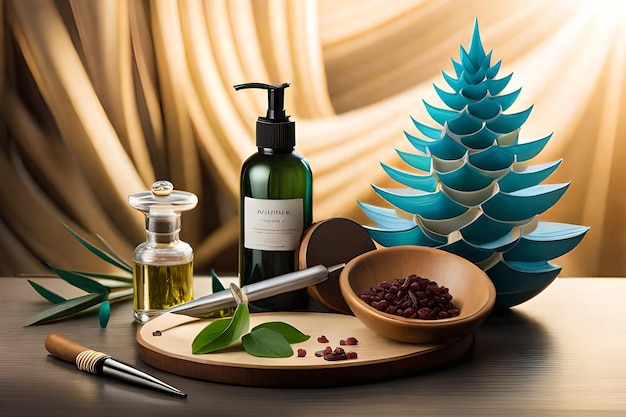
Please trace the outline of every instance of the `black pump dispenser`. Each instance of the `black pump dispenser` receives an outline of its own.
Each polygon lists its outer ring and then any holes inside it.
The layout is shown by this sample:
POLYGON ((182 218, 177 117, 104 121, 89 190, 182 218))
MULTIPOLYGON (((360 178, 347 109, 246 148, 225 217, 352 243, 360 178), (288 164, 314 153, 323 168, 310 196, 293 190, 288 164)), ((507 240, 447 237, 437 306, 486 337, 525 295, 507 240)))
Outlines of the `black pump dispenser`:
POLYGON ((256 146, 262 148, 268 148, 282 150, 292 150, 295 146, 295 122, 289 120, 290 116, 286 115, 284 107, 284 89, 290 86, 289 81, 279 85, 274 85, 262 83, 247 83, 234 86, 235 90, 248 89, 264 89, 268 91, 268 103, 266 117, 259 116, 256 123, 256 146))

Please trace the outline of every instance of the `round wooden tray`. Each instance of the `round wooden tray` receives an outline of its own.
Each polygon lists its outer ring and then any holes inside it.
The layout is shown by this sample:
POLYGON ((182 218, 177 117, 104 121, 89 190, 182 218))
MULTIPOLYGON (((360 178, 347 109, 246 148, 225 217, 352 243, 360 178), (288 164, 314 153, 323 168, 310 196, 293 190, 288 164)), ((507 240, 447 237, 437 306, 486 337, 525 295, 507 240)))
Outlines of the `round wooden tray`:
POLYGON ((354 316, 330 313, 297 313, 282 312, 251 314, 251 328, 263 322, 280 321, 290 324, 311 337, 308 341, 292 345, 295 353, 300 347, 307 351, 306 357, 274 358, 258 358, 246 353, 240 344, 235 344, 219 352, 201 355, 193 355, 190 350, 193 339, 209 322, 182 315, 166 314, 157 317, 139 328, 137 334, 137 351, 140 359, 155 368, 179 375, 216 382, 246 386, 269 387, 321 387, 367 383, 414 374, 450 364, 467 357, 473 346, 474 334, 440 344, 426 344, 420 345, 399 343, 380 336, 368 329, 354 316), (347 351, 355 351, 358 359, 331 362, 315 356, 315 352, 330 346, 334 348, 340 345, 340 340, 351 336, 358 338, 358 345, 342 347, 347 351), (330 343, 319 343, 316 338, 325 335, 330 343), (162 333, 159 337, 152 333, 158 330, 162 333))

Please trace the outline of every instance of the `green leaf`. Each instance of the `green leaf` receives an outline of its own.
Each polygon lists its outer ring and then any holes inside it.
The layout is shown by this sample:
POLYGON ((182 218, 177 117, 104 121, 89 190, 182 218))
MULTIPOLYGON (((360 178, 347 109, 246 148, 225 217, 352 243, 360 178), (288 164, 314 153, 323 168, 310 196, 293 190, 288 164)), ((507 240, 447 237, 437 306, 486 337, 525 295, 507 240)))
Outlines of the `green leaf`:
POLYGON ((214 270, 215 269, 211 269, 212 283, 212 292, 215 293, 225 290, 225 289, 214 270))
POLYGON ((230 318, 217 319, 208 324, 194 339, 192 343, 192 351, 194 354, 204 346, 212 342, 220 336, 228 327, 231 323, 232 318, 228 317, 230 318))
POLYGON ((289 342, 279 333, 266 327, 258 327, 254 330, 242 337, 242 343, 246 352, 254 356, 260 357, 279 358, 285 358, 293 355, 293 350, 289 342))
POLYGON ((118 253, 114 250, 114 248, 109 245, 100 235, 96 234, 95 236, 100 243, 108 250, 110 255, 124 265, 130 270, 132 270, 132 265, 118 253))
POLYGON ((87 292, 92 293, 101 293, 105 294, 109 292, 109 288, 79 273, 74 272, 61 269, 50 266, 53 271, 59 275, 62 279, 75 286, 87 292))
POLYGON ((58 304, 67 300, 63 297, 47 289, 34 281, 28 280, 31 286, 41 295, 46 299, 54 304, 58 304))
POLYGON ((311 335, 306 335, 294 327, 286 323, 282 322, 265 322, 267 323, 262 323, 253 328, 251 332, 264 328, 272 330, 278 333, 283 336, 286 341, 291 344, 303 342, 309 339, 311 335))
POLYGON ((119 289, 115 289, 109 292, 108 297, 107 297, 110 301, 119 299, 130 298, 132 297, 134 291, 132 287, 131 288, 119 289))
POLYGON ((225 348, 237 340, 249 330, 250 320, 250 316, 249 309, 247 304, 239 304, 232 318, 219 319, 212 322, 201 331, 195 338, 192 343, 192 354, 203 354, 213 352, 217 350, 225 348))
POLYGON ((109 321, 110 317, 111 310, 109 301, 103 301, 101 304, 98 312, 99 320, 101 328, 106 328, 107 325, 109 321))
POLYGON ((67 300, 52 307, 42 312, 34 317, 23 326, 28 326, 38 324, 42 324, 63 318, 69 317, 101 302, 105 300, 106 294, 104 293, 94 293, 83 296, 67 300))
POLYGON ((124 263, 120 262, 112 256, 101 250, 92 244, 72 230, 68 225, 64 224, 65 228, 90 251, 102 259, 111 264, 129 272, 132 272, 132 268, 124 263))
POLYGON ((83 275, 89 277, 98 279, 115 281, 132 284, 133 280, 132 275, 128 276, 123 276, 110 274, 93 272, 71 271, 72 272, 83 275))

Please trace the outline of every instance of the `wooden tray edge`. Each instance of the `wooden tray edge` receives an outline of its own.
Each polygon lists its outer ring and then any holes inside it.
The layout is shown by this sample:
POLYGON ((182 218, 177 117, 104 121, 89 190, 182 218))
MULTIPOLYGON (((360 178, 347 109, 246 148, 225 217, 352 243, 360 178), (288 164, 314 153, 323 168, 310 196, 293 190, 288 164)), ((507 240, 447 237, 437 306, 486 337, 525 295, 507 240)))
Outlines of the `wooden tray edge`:
POLYGON ((214 364, 192 364, 183 359, 160 354, 149 349, 137 339, 137 353, 139 358, 148 365, 163 371, 182 376, 219 383, 254 387, 287 388, 311 388, 365 384, 409 376, 461 362, 470 358, 473 350, 475 335, 471 333, 461 338, 452 340, 435 348, 387 361, 381 361, 363 364, 359 366, 341 366, 295 369, 256 368, 234 365, 214 364))

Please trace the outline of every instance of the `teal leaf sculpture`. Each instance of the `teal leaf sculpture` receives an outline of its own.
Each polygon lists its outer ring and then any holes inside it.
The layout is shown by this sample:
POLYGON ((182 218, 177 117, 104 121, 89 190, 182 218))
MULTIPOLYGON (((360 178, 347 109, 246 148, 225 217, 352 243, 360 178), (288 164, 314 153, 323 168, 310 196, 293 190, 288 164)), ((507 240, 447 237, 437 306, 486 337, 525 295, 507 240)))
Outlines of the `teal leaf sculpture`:
POLYGON ((533 106, 518 112, 508 112, 520 94, 521 88, 511 93, 503 93, 513 74, 497 78, 502 62, 491 64, 492 52, 485 53, 476 19, 469 49, 460 46, 460 61, 452 60, 454 75, 441 72, 449 90, 434 85, 436 93, 447 108, 436 107, 424 101, 426 111, 438 128, 411 118, 418 134, 404 133, 417 153, 398 151, 399 158, 413 170, 407 171, 381 164, 385 174, 404 187, 382 188, 372 184, 374 191, 394 208, 389 208, 358 202, 361 209, 376 225, 364 225, 372 239, 382 246, 417 245, 440 248, 470 260, 486 272, 497 289, 496 308, 505 309, 522 303, 538 294, 561 273, 561 267, 548 262, 574 249, 581 241, 590 227, 538 220, 539 216, 558 202, 571 183, 542 184, 560 165, 563 159, 536 165, 526 163, 542 151, 551 139, 552 134, 536 140, 520 142, 521 128, 530 116, 533 106))

